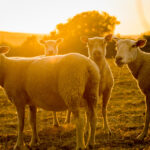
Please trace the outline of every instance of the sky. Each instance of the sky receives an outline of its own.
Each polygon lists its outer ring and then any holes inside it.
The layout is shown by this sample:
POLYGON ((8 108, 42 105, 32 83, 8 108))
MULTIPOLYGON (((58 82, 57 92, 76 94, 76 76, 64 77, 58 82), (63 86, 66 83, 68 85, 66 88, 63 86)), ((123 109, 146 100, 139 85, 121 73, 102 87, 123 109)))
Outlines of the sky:
POLYGON ((56 25, 59 23, 66 23, 67 19, 72 17, 77 14, 85 11, 96 10, 100 12, 104 11, 109 13, 111 15, 116 16, 121 23, 120 25, 116 26, 115 34, 131 35, 140 34, 149 30, 150 30, 150 11, 149 7, 150 5, 150 0, 0 0, 0 31, 20 32, 35 33, 50 33, 50 31, 54 30, 56 25), (137 1, 142 2, 142 5, 137 5, 137 1), (143 13, 139 12, 143 9, 143 13), (145 16, 145 21, 144 19, 145 16))

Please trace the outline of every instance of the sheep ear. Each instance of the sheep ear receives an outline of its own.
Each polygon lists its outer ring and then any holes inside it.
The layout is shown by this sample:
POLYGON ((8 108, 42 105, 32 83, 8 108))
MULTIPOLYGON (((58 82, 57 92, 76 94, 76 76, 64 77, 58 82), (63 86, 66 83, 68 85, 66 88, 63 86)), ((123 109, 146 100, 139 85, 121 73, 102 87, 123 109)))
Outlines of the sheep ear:
POLYGON ((136 42, 136 46, 141 48, 145 46, 147 42, 147 40, 145 39, 141 39, 136 42))
POLYGON ((40 40, 41 45, 42 44, 45 44, 45 41, 44 40, 40 40))
POLYGON ((109 35, 106 35, 104 39, 105 39, 106 42, 110 42, 112 39, 113 35, 111 34, 107 34, 109 35))
POLYGON ((88 43, 88 37, 86 36, 81 36, 80 39, 83 43, 88 43))
POLYGON ((0 54, 4 54, 8 53, 9 49, 11 49, 7 46, 0 46, 0 54))
POLYGON ((65 40, 62 38, 58 38, 56 41, 57 44, 59 44, 63 42, 65 40))

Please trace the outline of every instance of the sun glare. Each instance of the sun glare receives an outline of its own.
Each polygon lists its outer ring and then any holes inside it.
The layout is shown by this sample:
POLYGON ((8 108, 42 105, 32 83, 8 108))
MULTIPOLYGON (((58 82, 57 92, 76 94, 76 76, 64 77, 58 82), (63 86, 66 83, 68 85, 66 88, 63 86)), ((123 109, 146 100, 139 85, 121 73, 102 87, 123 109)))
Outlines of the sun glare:
MULTIPOLYGON (((1 21, 0 26, 0 31, 26 32, 29 33, 48 33, 53 30, 54 30, 57 24, 60 23, 66 22, 68 18, 72 17, 79 13, 92 10, 105 11, 112 15, 116 16, 121 23, 120 25, 116 27, 116 29, 115 33, 126 34, 138 34, 145 31, 145 28, 143 27, 138 14, 137 8, 137 1, 141 1, 139 0, 132 0, 134 1, 128 0, 124 1, 116 0, 104 0, 106 1, 98 0, 84 0, 82 1, 78 0, 74 1, 70 0, 65 0, 61 1, 57 0, 53 1, 45 0, 46 1, 26 0, 22 1, 18 0, 8 1, 10 0, 1 1, 0 17, 1 21)), ((146 18, 150 17, 150 14, 149 16, 147 15, 149 10, 146 6, 150 5, 150 1, 148 0, 142 0, 143 4, 142 7, 143 7, 146 18)))

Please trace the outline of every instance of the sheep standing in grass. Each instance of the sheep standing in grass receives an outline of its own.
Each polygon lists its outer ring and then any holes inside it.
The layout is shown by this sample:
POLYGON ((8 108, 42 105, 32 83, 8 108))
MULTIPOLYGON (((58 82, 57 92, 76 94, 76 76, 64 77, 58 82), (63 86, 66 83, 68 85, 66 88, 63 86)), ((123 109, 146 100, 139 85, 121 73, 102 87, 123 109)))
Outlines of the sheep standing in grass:
POLYGON ((25 106, 29 104, 30 112, 30 122, 32 130, 32 136, 30 145, 33 146, 37 144, 38 140, 38 136, 36 126, 36 108, 38 107, 42 108, 46 110, 57 111, 61 111, 69 109, 72 112, 75 119, 76 127, 76 135, 77 143, 76 150, 85 149, 84 136, 84 124, 81 115, 81 107, 88 112, 88 118, 91 128, 89 137, 87 143, 87 147, 93 146, 95 140, 96 118, 96 113, 95 111, 98 98, 99 83, 100 79, 99 71, 97 67, 93 61, 84 56, 80 54, 71 54, 54 56, 40 57, 27 58, 15 57, 17 58, 6 57, 4 54, 8 51, 8 47, 0 47, 0 85, 4 88, 7 95, 9 99, 15 104, 18 116, 18 136, 16 144, 14 148, 16 150, 24 150, 23 130, 24 128, 25 106))
POLYGON ((88 38, 83 36, 82 38, 81 36, 81 41, 87 44, 88 48, 89 59, 90 57, 97 65, 100 70, 101 79, 99 87, 99 93, 100 97, 102 94, 102 113, 104 121, 104 128, 107 133, 111 134, 111 131, 108 125, 107 120, 107 104, 110 98, 111 93, 113 85, 114 80, 113 77, 111 70, 108 63, 107 62, 106 57, 105 59, 106 54, 106 50, 107 42, 111 41, 112 37, 112 34, 110 34, 104 37, 98 37, 88 38))
MULTIPOLYGON (((58 49, 59 43, 60 45, 63 41, 63 38, 59 38, 56 40, 49 40, 43 41, 45 40, 40 40, 40 43, 44 45, 45 47, 45 55, 48 56, 57 55, 58 53, 58 49)), ((59 126, 59 122, 58 121, 56 112, 53 112, 53 125, 57 127, 59 126)))
POLYGON ((124 66, 122 65, 127 64, 130 71, 134 77, 138 82, 139 87, 146 97, 146 116, 145 125, 143 131, 137 138, 138 140, 142 140, 146 137, 148 133, 148 129, 150 120, 150 79, 149 81, 150 75, 150 54, 144 52, 140 50, 140 48, 145 46, 147 40, 143 39, 136 41, 128 39, 122 39, 114 38, 116 41, 117 48, 116 63, 119 67, 124 66))

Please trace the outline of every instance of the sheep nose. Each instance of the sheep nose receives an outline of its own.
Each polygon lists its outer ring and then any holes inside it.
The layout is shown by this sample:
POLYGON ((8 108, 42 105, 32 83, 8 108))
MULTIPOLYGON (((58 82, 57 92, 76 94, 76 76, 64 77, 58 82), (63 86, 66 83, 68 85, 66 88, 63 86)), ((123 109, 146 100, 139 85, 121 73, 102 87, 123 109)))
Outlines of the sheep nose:
POLYGON ((101 55, 100 51, 96 50, 98 51, 94 51, 93 55, 96 59, 97 58, 101 57, 101 55))
POLYGON ((119 56, 117 57, 116 58, 116 63, 117 65, 121 65, 122 63, 122 59, 124 59, 120 56, 119 56))

